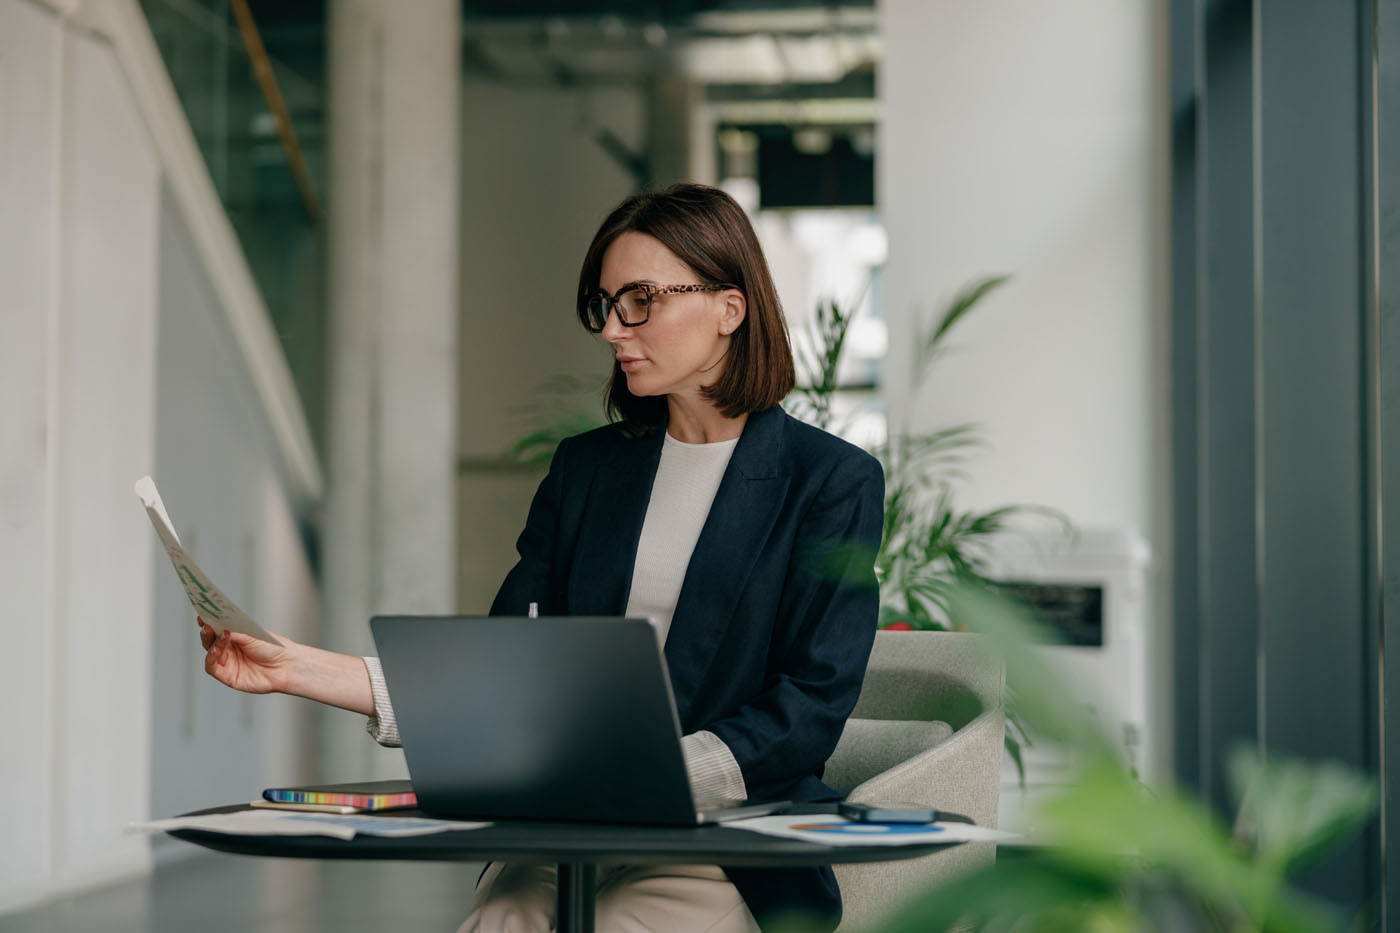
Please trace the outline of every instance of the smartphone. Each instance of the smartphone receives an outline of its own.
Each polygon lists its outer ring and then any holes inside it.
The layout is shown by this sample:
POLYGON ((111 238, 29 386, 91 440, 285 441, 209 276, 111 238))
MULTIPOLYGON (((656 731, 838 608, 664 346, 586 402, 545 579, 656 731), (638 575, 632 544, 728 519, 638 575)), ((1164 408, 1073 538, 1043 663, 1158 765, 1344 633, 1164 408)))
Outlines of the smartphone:
POLYGON ((852 821, 871 823, 932 823, 938 821, 940 817, 939 811, 933 808, 904 805, 893 805, 887 806, 843 801, 836 806, 838 814, 852 821))

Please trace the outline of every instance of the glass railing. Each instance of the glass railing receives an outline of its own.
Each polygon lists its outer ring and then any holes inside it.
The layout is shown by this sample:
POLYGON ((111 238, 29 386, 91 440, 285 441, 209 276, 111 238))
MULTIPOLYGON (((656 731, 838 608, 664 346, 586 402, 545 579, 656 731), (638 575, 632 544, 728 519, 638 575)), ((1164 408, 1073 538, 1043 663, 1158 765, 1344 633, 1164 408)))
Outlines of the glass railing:
MULTIPOLYGON (((260 289, 285 352, 317 446, 324 450, 325 306, 324 286, 325 238, 295 180, 293 165, 277 133, 277 122, 256 79, 254 65, 227 0, 139 0, 210 172, 260 289)), ((280 35, 276 23, 262 34, 274 75, 295 131, 313 198, 325 189, 323 31, 300 20, 294 30, 280 35)))

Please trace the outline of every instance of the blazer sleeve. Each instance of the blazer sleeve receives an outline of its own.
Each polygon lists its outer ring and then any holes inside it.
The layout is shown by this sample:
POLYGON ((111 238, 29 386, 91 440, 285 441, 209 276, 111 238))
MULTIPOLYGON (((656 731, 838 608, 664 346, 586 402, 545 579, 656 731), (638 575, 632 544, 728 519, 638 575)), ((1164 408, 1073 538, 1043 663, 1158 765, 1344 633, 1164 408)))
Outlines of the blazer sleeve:
POLYGON ((862 452, 841 460, 828 476, 798 528, 774 631, 767 677, 763 690, 732 716, 706 726, 729 747, 741 769, 750 799, 776 799, 788 794, 803 777, 820 774, 859 695, 877 624, 879 599, 874 563, 883 528, 884 479, 879 462, 862 452))
POLYGON ((490 610, 491 615, 525 615, 531 602, 537 603, 541 615, 564 614, 565 610, 562 600, 555 565, 559 552, 559 530, 569 439, 564 439, 557 447, 546 476, 538 488, 532 501, 524 528, 517 540, 516 547, 519 559, 507 575, 497 593, 490 610))

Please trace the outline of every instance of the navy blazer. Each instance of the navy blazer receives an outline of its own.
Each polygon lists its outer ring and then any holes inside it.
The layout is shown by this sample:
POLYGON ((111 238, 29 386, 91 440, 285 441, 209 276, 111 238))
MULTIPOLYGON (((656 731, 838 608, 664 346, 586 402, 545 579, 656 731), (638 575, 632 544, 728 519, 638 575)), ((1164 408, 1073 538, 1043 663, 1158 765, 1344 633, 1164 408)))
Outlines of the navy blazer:
MULTIPOLYGON (((877 459, 841 439, 793 419, 777 406, 750 416, 730 460, 686 570, 664 650, 683 734, 708 729, 727 744, 741 770, 750 799, 811 801, 838 798, 819 778, 859 694, 876 627, 879 596, 872 563, 883 528, 883 473, 877 459)), ((630 439, 611 425, 560 442, 516 546, 520 556, 494 600, 492 614, 523 615, 531 601, 546 615, 621 615, 626 608, 636 550, 662 448, 664 427, 630 439)), ((725 869, 760 923, 787 910, 818 915, 834 927, 840 915, 839 895, 830 869, 725 869)))

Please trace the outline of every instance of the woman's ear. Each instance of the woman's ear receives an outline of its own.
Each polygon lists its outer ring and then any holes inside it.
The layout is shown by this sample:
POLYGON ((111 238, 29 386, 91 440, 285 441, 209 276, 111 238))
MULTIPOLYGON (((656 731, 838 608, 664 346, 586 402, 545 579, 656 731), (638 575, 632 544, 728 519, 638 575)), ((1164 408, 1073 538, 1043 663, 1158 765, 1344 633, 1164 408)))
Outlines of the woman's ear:
POLYGON ((737 289, 731 289, 722 293, 724 302, 722 314, 719 323, 719 333, 726 336, 733 334, 744 321, 746 314, 746 299, 743 293, 737 289))

